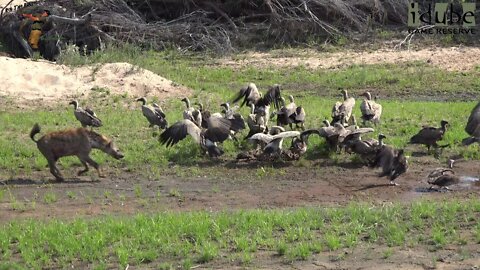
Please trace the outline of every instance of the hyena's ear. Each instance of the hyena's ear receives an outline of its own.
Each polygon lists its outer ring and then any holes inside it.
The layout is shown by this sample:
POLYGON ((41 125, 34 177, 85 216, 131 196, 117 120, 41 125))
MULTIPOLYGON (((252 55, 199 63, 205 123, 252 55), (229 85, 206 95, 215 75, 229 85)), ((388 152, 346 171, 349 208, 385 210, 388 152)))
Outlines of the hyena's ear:
POLYGON ((110 140, 106 146, 110 148, 111 148, 112 144, 112 140, 111 142, 110 140))

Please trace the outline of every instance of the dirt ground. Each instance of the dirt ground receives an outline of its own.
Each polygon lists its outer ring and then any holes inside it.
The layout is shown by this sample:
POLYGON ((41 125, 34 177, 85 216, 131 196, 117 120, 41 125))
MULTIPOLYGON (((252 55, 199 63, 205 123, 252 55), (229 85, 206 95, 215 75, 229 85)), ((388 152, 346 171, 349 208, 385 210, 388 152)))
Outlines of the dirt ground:
MULTIPOLYGON (((170 171, 181 171, 186 168, 177 167, 159 177, 143 177, 116 169, 108 168, 107 178, 99 180, 93 170, 88 176, 77 177, 73 175, 82 167, 64 169, 67 180, 61 183, 51 182, 52 178, 47 169, 33 173, 26 177, 18 177, 8 180, 0 178, 4 190, 8 190, 0 204, 0 222, 5 222, 26 218, 47 220, 53 218, 65 219, 98 217, 108 215, 126 216, 138 213, 153 213, 161 211, 227 211, 239 209, 264 209, 291 208, 308 206, 317 207, 331 207, 344 205, 356 201, 369 202, 380 205, 396 202, 406 203, 423 198, 437 199, 452 198, 460 199, 480 195, 480 183, 471 179, 478 176, 477 161, 458 161, 454 169, 462 178, 462 182, 450 191, 444 192, 429 189, 425 176, 438 166, 438 161, 429 156, 414 157, 408 172, 398 179, 399 186, 388 186, 388 179, 376 177, 379 171, 351 162, 337 163, 327 160, 312 160, 303 167, 293 166, 289 163, 278 163, 273 170, 270 164, 225 161, 220 164, 213 162, 201 164, 211 172, 190 177, 189 171, 179 175, 170 171), (54 194, 55 199, 47 201, 54 194)), ((430 251, 425 247, 397 247, 390 250, 385 246, 377 246, 373 244, 362 244, 356 248, 321 253, 306 262, 285 263, 285 259, 276 256, 274 250, 257 253, 252 266, 257 269, 473 269, 480 264, 480 257, 478 245, 465 246, 451 245, 439 251, 430 251), (386 252, 392 252, 391 257, 385 258, 386 252)), ((198 269, 244 269, 229 261, 227 255, 207 265, 199 265, 198 269)))
MULTIPOLYGON (((432 156, 415 157, 415 162, 410 161, 409 171, 398 179, 399 186, 390 186, 388 179, 377 177, 378 169, 372 169, 353 162, 336 163, 326 160, 312 161, 304 167, 293 166, 289 163, 277 163, 273 170, 270 164, 225 161, 214 169, 212 164, 202 164, 211 172, 194 176, 172 174, 171 171, 157 177, 144 177, 110 168, 108 177, 100 180, 93 171, 87 176, 77 177, 74 173, 82 167, 63 169, 67 177, 67 181, 59 183, 54 182, 46 167, 44 171, 34 172, 27 177, 18 176, 8 180, 4 177, 0 177, 0 187, 8 188, 8 193, 0 204, 0 220, 4 222, 22 217, 49 218, 53 217, 68 218, 79 216, 95 216, 113 213, 128 214, 143 212, 168 210, 183 211, 199 210, 214 211, 255 208, 285 208, 309 206, 333 206, 344 205, 354 201, 367 201, 379 204, 394 202, 408 202, 422 198, 443 198, 476 196, 480 194, 480 182, 476 181, 479 174, 476 161, 460 161, 455 164, 455 171, 463 178, 462 182, 447 192, 443 191, 429 190, 430 185, 426 181, 426 174, 438 167, 438 162, 432 156), (17 201, 26 203, 26 209, 12 209, 12 195, 17 201), (48 203, 44 201, 46 193, 53 193, 57 196, 55 202, 48 203), (34 208, 30 207, 32 200, 37 202, 34 208), (73 199, 69 193, 75 194, 73 199)), ((172 171, 180 171, 189 169, 178 167, 172 171)))

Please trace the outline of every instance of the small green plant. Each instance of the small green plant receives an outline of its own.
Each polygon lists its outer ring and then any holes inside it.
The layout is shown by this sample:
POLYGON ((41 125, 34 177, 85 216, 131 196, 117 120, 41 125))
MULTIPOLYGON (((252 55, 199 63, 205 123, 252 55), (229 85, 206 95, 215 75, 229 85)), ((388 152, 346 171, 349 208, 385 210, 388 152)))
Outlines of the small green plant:
POLYGON ((0 189, 0 202, 3 201, 4 198, 6 193, 7 193, 5 189, 0 189))
POLYGON ((15 199, 16 200, 12 200, 11 203, 12 210, 17 211, 18 211, 22 212, 26 210, 26 206, 25 203, 19 201, 15 199))
POLYGON ((74 200, 78 197, 77 196, 76 193, 72 191, 67 191, 67 193, 66 193, 68 198, 74 200))
POLYGON ((134 189, 134 193, 137 198, 141 198, 143 194, 143 191, 141 186, 139 185, 135 185, 134 189))
POLYGON ((57 201, 57 197, 55 193, 51 191, 49 191, 44 194, 44 198, 43 199, 46 204, 56 203, 55 202, 57 201))
POLYGON ((242 265, 250 265, 252 262, 254 257, 252 253, 248 252, 245 251, 240 254, 240 261, 242 265))
POLYGON ((393 254, 393 249, 389 247, 390 248, 385 249, 382 256, 384 258, 382 259, 386 259, 390 258, 393 254))
POLYGON ((198 260, 199 263, 206 263, 213 260, 214 258, 218 256, 218 248, 213 244, 209 242, 202 244, 200 248, 199 253, 200 254, 198 260))
POLYGON ((165 262, 166 263, 161 263, 158 267, 159 270, 169 270, 174 269, 174 267, 171 263, 165 262))
POLYGON ((339 249, 341 245, 340 239, 337 235, 330 233, 329 233, 325 235, 325 243, 328 248, 333 251, 339 249))
POLYGON ((308 244, 303 242, 294 246, 293 248, 289 249, 286 255, 288 260, 291 261, 302 260, 306 260, 311 257, 312 253, 308 244))
POLYGON ((177 189, 173 188, 169 190, 169 196, 174 197, 180 198, 181 196, 181 194, 177 189))
POLYGON ((286 253, 287 249, 287 245, 285 241, 281 241, 277 243, 276 248, 277 254, 280 256, 284 256, 286 253))
POLYGON ((441 227, 437 226, 434 226, 432 229, 431 234, 433 242, 437 247, 442 247, 447 243, 447 239, 444 231, 441 227))
POLYGON ((103 193, 105 199, 107 199, 111 198, 112 194, 112 192, 110 191, 104 191, 104 195, 103 193))
POLYGON ((189 258, 188 258, 182 261, 182 269, 186 270, 190 270, 192 268, 193 264, 192 260, 189 258))

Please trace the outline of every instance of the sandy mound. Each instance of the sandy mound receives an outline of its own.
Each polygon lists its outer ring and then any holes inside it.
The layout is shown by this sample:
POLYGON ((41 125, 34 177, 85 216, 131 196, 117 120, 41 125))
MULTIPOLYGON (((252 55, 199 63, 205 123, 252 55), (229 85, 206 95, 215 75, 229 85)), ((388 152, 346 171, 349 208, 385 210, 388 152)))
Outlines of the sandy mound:
POLYGON ((26 59, 17 59, 5 57, 0 57, 0 65, 3 69, 0 73, 0 95, 15 97, 20 101, 41 100, 49 102, 58 101, 80 96, 86 96, 100 88, 108 89, 111 94, 122 94, 127 93, 131 96, 156 96, 160 99, 171 97, 188 95, 190 90, 158 75, 150 71, 142 69, 127 63, 116 63, 75 68, 55 64, 45 61, 34 61, 26 59))
POLYGON ((417 61, 423 61, 439 68, 451 71, 468 71, 480 66, 480 48, 474 47, 452 47, 450 48, 430 48, 418 50, 401 50, 385 49, 374 51, 366 51, 362 52, 354 51, 346 51, 331 53, 322 53, 311 50, 298 51, 292 56, 284 57, 281 55, 273 53, 248 53, 242 56, 236 55, 234 59, 228 57, 219 61, 219 64, 228 66, 241 67, 252 65, 259 67, 271 67, 272 65, 280 67, 290 67, 303 66, 314 69, 321 68, 330 69, 341 68, 357 64, 371 64, 394 63, 417 61))

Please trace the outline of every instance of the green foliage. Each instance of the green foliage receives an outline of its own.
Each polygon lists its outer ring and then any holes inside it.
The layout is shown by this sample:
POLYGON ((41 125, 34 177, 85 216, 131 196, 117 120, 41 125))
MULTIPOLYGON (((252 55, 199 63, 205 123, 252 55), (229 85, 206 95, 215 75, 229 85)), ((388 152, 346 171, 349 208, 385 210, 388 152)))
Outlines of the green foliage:
POLYGON ((100 267, 106 263, 117 263, 124 268, 128 265, 142 266, 154 262, 162 262, 158 268, 167 269, 182 267, 186 269, 192 266, 192 256, 200 264, 215 261, 224 254, 233 252, 240 263, 245 264, 254 263, 257 250, 270 250, 290 261, 307 260, 314 254, 327 250, 336 250, 349 247, 346 235, 363 235, 355 239, 357 243, 366 242, 391 246, 382 255, 386 259, 392 255, 394 247, 403 245, 408 242, 418 247, 424 246, 439 250, 445 246, 473 244, 478 243, 480 227, 463 216, 480 216, 479 202, 474 198, 460 202, 454 201, 435 202, 421 201, 410 204, 395 204, 388 206, 381 206, 353 203, 348 206, 339 208, 307 208, 284 210, 254 210, 216 213, 200 212, 161 213, 152 215, 139 215, 132 217, 108 217, 85 220, 61 221, 53 220, 49 221, 29 220, 4 224, 0 229, 0 257, 4 261, 9 261, 15 253, 20 255, 15 260, 20 268, 65 268, 75 262, 100 267), (414 219, 423 219, 426 223, 414 226, 414 219), (458 236, 458 230, 462 230, 462 240, 458 236), (429 214, 425 215, 422 209, 429 209, 429 214), (367 237, 375 234, 375 238, 367 237))

